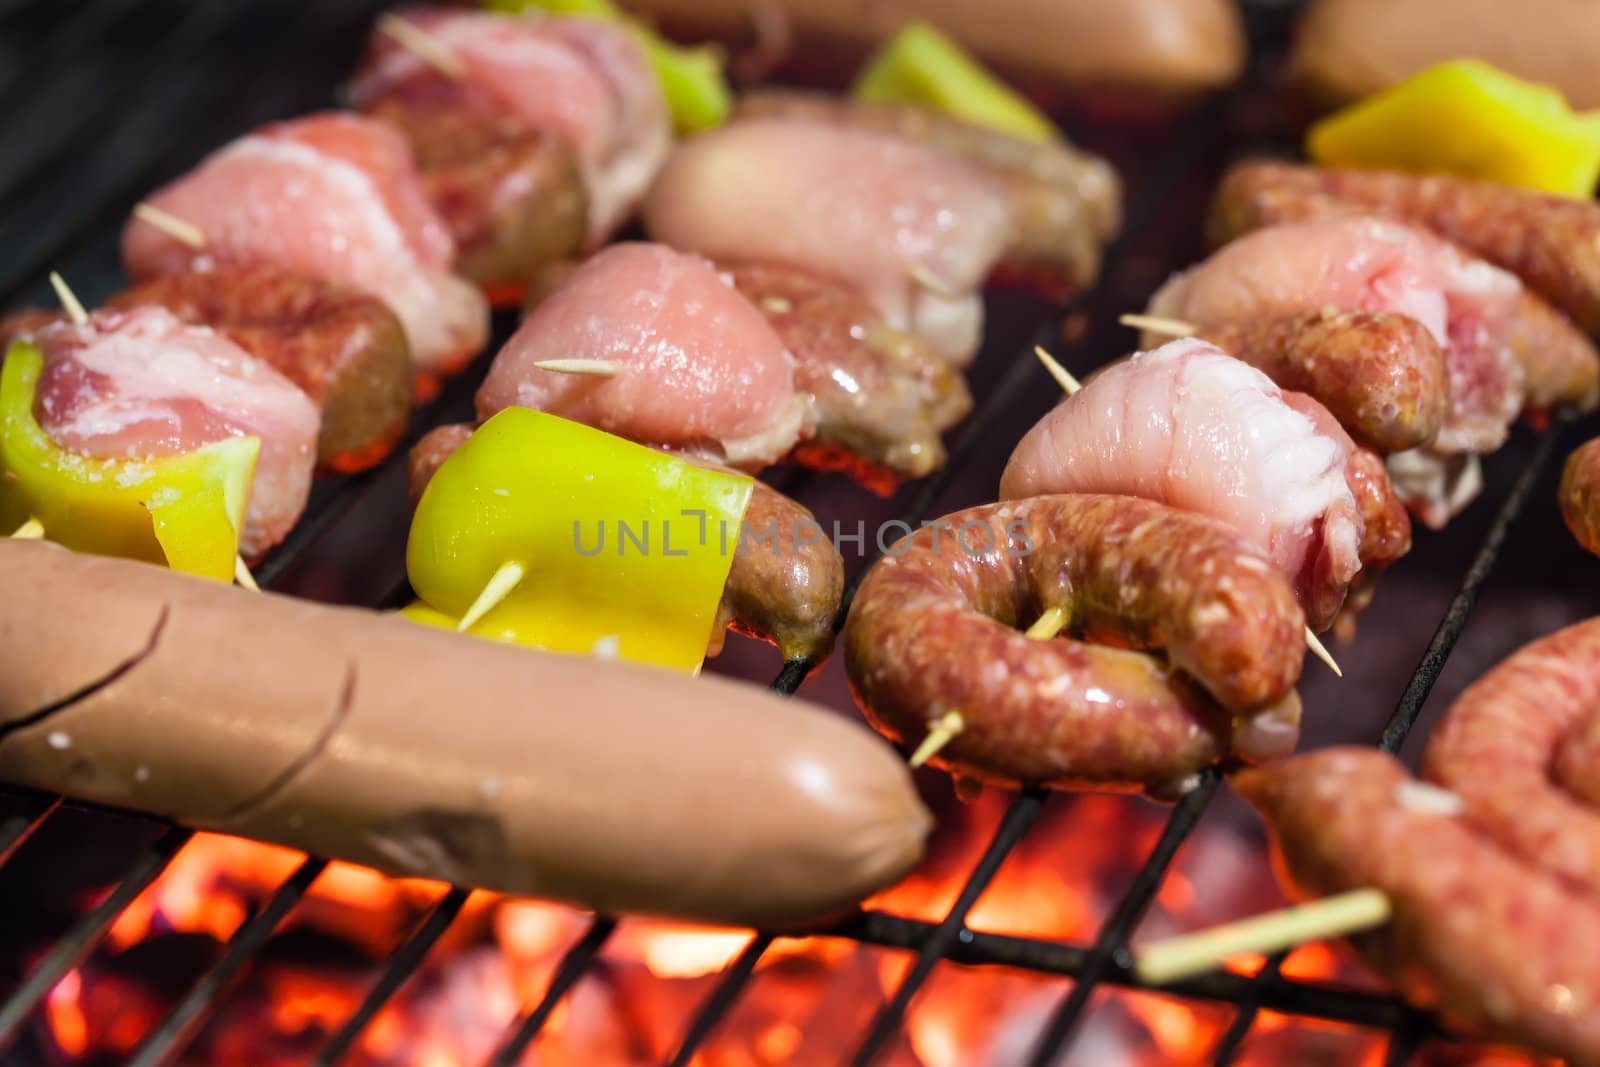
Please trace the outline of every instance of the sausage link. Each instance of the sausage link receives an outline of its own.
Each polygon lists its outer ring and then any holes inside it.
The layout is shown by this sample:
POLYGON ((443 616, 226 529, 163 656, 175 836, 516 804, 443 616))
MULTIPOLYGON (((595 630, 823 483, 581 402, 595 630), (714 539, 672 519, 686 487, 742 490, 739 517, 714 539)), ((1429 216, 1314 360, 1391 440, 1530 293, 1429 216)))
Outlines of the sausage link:
POLYGON ((1581 445, 1570 454, 1564 466, 1558 494, 1561 510, 1567 526, 1581 546, 1593 554, 1600 555, 1600 438, 1595 438, 1581 445))
POLYGON ((720 923, 791 924, 836 912, 900 878, 918 861, 930 821, 902 764, 877 738, 834 714, 739 683, 505 646, 363 611, 249 592, 133 562, 75 555, 52 544, 9 542, 0 547, 0 761, 2 779, 375 867, 388 873, 560 900, 606 913, 645 912, 720 923))
POLYGON ((522 298, 530 279, 543 265, 577 254, 583 246, 588 226, 588 200, 580 171, 570 148, 555 134, 522 130, 515 122, 498 119, 462 106, 412 104, 396 99, 378 99, 368 113, 395 126, 409 141, 416 156, 425 193, 450 230, 457 246, 457 270, 482 288, 495 306, 515 306, 522 298))
POLYGON ((1459 794, 1472 821, 1527 863, 1551 872, 1590 894, 1600 889, 1600 812, 1564 791, 1550 776, 1562 745, 1600 705, 1600 618, 1573 625, 1523 647, 1473 684, 1452 704, 1432 734, 1422 760, 1423 776, 1459 794))
POLYGON ((1232 355, 1261 369, 1282 388, 1305 392, 1324 405, 1356 440, 1384 454, 1431 444, 1450 410, 1450 384, 1445 354, 1428 330, 1413 318, 1389 312, 1344 311, 1328 308, 1230 325, 1202 332, 1200 336, 1232 355))
POLYGON ((813 398, 817 415, 817 437, 799 446, 795 457, 811 466, 845 470, 870 487, 888 496, 902 479, 925 476, 943 465, 945 454, 941 434, 967 414, 973 404, 963 376, 957 368, 919 337, 890 327, 865 297, 850 289, 780 265, 737 261, 718 263, 737 289, 761 311, 796 361, 795 386, 813 398))
MULTIPOLYGON (((843 561, 808 509, 757 479, 743 521, 749 535, 740 534, 738 548, 732 559, 709 652, 714 655, 721 650, 723 629, 730 626, 741 634, 775 644, 787 660, 821 663, 834 646, 833 624, 843 596, 843 561)), ((408 489, 413 508, 436 470, 473 432, 467 423, 437 427, 418 442, 410 455, 408 489)), ((688 459, 703 466, 715 467, 698 459, 688 459)))
POLYGON ((1001 269, 1036 282, 1052 292, 1069 291, 1090 284, 1098 275, 1103 245, 1115 234, 1121 220, 1121 189, 1115 170, 1101 158, 1062 142, 1038 143, 1026 141, 925 108, 907 105, 866 103, 823 93, 767 90, 743 95, 736 113, 741 117, 793 117, 890 133, 980 167, 1003 190, 1014 219, 1014 234, 1001 269))
POLYGON ((1213 206, 1209 228, 1217 244, 1264 225, 1354 213, 1380 213, 1429 228, 1520 277, 1529 288, 1513 317, 1510 344, 1524 368, 1531 405, 1574 405, 1590 410, 1600 397, 1600 359, 1587 335, 1600 334, 1600 206, 1592 201, 1560 197, 1454 176, 1326 169, 1257 160, 1237 165, 1224 177, 1213 206))
POLYGON ((845 666, 858 701, 878 729, 910 744, 946 711, 960 710, 966 728, 934 761, 966 775, 998 782, 1169 792, 1207 764, 1228 755, 1279 756, 1293 746, 1299 707, 1293 688, 1303 659, 1303 616, 1286 578, 1233 531, 1215 520, 1129 497, 1063 494, 981 506, 947 516, 898 543, 871 569, 855 598, 844 630, 845 666), (1120 647, 1099 647, 1077 640, 1035 641, 1018 632, 1050 606, 1067 610, 1071 632, 1120 647), (1189 678, 1170 672, 1139 648, 1160 648, 1189 678))
POLYGON ((212 327, 287 377, 308 394, 322 413, 317 462, 323 470, 351 473, 379 462, 404 433, 411 405, 412 369, 403 325, 381 300, 346 286, 282 272, 266 265, 216 267, 206 271, 187 271, 146 281, 111 297, 105 306, 123 309, 147 305, 163 306, 184 322, 212 327))
POLYGON ((1492 1039, 1507 1040, 1579 1065, 1600 1063, 1600 907, 1594 898, 1518 861, 1479 834, 1450 795, 1415 781, 1394 758, 1369 748, 1329 748, 1234 776, 1235 787, 1260 810, 1274 834, 1279 869, 1294 900, 1306 900, 1353 889, 1375 887, 1387 894, 1394 912, 1389 924, 1350 939, 1369 963, 1415 1005, 1440 1011, 1451 1025, 1492 1039))

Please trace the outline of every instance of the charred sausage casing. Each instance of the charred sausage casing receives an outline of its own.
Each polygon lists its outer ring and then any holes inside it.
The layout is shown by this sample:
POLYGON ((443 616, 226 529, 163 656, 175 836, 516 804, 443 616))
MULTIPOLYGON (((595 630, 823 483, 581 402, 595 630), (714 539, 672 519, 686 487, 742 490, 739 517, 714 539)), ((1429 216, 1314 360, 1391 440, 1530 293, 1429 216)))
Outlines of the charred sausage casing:
POLYGON ((1295 900, 1307 900, 1352 889, 1374 887, 1388 895, 1394 913, 1388 924, 1350 939, 1369 963, 1415 1004, 1440 1011, 1453 1026, 1569 1059, 1574 1066, 1600 1064, 1600 908, 1594 897, 1520 862, 1480 834, 1452 795, 1414 780, 1395 759, 1371 748, 1329 748, 1234 776, 1235 787, 1260 810, 1273 833, 1279 872, 1295 900))
POLYGON ((900 760, 875 737, 833 714, 737 683, 514 648, 367 612, 248 592, 127 561, 76 555, 51 544, 0 542, 0 674, 0 779, 375 867, 381 871, 569 902, 602 912, 641 912, 733 924, 793 924, 837 912, 901 877, 917 862, 930 821, 900 760))
POLYGON ((845 664, 856 697, 874 724, 896 740, 913 743, 944 713, 958 710, 966 727, 934 761, 966 775, 998 782, 1173 792, 1202 767, 1231 753, 1265 758, 1293 749, 1299 708, 1293 689, 1303 658, 1304 617, 1285 576, 1221 522, 1131 497, 1060 494, 958 511, 900 541, 871 569, 854 600, 844 631, 845 664), (1117 647, 1102 647, 1077 640, 1035 641, 1020 632, 1050 606, 1066 609, 1070 632, 1117 647), (1164 648, 1175 673, 1140 648, 1164 648))

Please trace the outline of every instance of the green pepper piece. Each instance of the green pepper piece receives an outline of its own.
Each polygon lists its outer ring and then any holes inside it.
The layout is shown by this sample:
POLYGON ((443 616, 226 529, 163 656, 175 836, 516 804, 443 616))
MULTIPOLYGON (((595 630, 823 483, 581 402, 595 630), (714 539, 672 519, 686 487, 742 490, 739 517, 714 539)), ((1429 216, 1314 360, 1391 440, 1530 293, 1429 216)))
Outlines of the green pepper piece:
POLYGON ((910 21, 870 59, 852 86, 852 96, 867 102, 908 103, 935 109, 1023 140, 1043 143, 1057 138, 1056 127, 1038 108, 1004 84, 962 48, 925 21, 910 21))
POLYGON ((724 77, 719 51, 709 46, 691 47, 680 46, 667 41, 642 22, 624 13, 608 0, 486 0, 487 6, 496 11, 517 14, 538 9, 552 14, 586 16, 619 23, 629 30, 640 45, 660 84, 676 129, 680 133, 689 133, 713 127, 721 123, 732 108, 732 93, 724 77))

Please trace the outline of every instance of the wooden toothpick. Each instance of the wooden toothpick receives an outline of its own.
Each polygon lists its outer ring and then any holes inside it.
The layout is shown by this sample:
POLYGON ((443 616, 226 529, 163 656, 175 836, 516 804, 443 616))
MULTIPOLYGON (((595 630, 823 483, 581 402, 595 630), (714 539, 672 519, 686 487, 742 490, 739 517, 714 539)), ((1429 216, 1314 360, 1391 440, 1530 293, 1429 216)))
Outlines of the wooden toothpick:
POLYGON ((1306 626, 1305 631, 1305 638, 1308 649, 1331 669, 1336 676, 1343 678, 1342 671, 1327 649, 1316 635, 1306 626))
POLYGON ((1144 984, 1162 985, 1212 970, 1230 958, 1246 954, 1268 954, 1305 943, 1346 935, 1386 924, 1393 912, 1389 898, 1380 889, 1364 888, 1158 942, 1135 952, 1134 972, 1144 984))
POLYGON ((84 307, 59 273, 52 270, 49 275, 49 281, 58 299, 74 325, 82 326, 88 322, 88 314, 84 307))
POLYGON ((609 378, 615 376, 620 370, 620 365, 616 361, 599 359, 578 359, 555 359, 538 361, 533 364, 534 368, 558 373, 609 378))
MULTIPOLYGON (((1036 345, 1034 350, 1037 357, 1068 396, 1075 394, 1083 387, 1045 348, 1036 345)), ((1339 677, 1343 677, 1342 671, 1322 642, 1307 626, 1304 630, 1305 641, 1309 650, 1320 659, 1339 677)), ((1123 316, 1122 320, 1125 324, 1130 319, 1143 319, 1143 316, 1123 316)), ((1154 320, 1171 323, 1175 320, 1154 320)))
POLYGON ((965 727, 964 719, 959 711, 949 711, 938 719, 931 722, 928 733, 907 762, 912 769, 921 766, 963 731, 965 727))
POLYGON ((408 20, 387 12, 377 20, 377 29, 391 38, 398 44, 424 62, 446 76, 458 80, 464 78, 467 72, 465 65, 459 56, 435 37, 408 20))
POLYGON ((1036 345, 1034 351, 1037 357, 1051 376, 1068 396, 1072 396, 1082 388, 1081 383, 1072 375, 1042 346, 1036 345))
POLYGON ((1120 324, 1135 329, 1175 337, 1185 337, 1192 336, 1200 332, 1200 327, 1195 324, 1168 318, 1138 314, 1123 314, 1118 320, 1120 324))
POLYGON ((948 284, 923 263, 917 263, 910 270, 909 275, 911 280, 918 286, 931 292, 944 299, 955 299, 959 294, 948 284))
POLYGON ((1058 635, 1067 622, 1067 613, 1063 608, 1053 607, 1045 610, 1026 632, 1027 637, 1038 640, 1046 640, 1051 639, 1058 635))
POLYGON ((478 597, 461 618, 457 626, 457 632, 464 632, 470 629, 485 615, 504 600, 516 587, 525 575, 525 567, 520 561, 510 561, 501 565, 491 577, 478 597))
POLYGON ((241 556, 236 556, 235 563, 235 583, 251 591, 260 593, 260 589, 247 565, 241 556))
POLYGON ((207 242, 206 234, 199 226, 146 202, 139 202, 133 209, 134 217, 157 229, 181 243, 195 250, 205 249, 207 242))
POLYGON ((43 538, 45 532, 42 524, 38 519, 30 518, 9 536, 13 539, 28 540, 37 540, 43 538))

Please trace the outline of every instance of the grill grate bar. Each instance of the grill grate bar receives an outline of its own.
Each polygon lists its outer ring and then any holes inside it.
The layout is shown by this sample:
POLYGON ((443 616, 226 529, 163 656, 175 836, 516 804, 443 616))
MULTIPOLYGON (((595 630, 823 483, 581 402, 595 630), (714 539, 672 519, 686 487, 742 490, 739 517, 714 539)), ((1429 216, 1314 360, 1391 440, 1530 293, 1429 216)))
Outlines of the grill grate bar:
POLYGON ((167 830, 106 897, 75 923, 71 929, 50 948, 33 971, 0 1007, 0 1048, 10 1047, 21 1029, 53 987, 101 942, 119 915, 164 871, 174 855, 191 836, 190 831, 174 827, 167 830))
POLYGON ((1156 894, 1180 846, 1187 839, 1214 796, 1222 775, 1215 766, 1205 769, 1197 786, 1188 792, 1174 808, 1153 851, 1100 930, 1076 982, 1051 1019, 1027 1061, 1031 1067, 1046 1067, 1053 1062, 1074 1030, 1097 987, 1112 968, 1127 972, 1132 969, 1125 947, 1137 923, 1156 894))
POLYGON ((539 1033, 565 995, 584 973, 616 929, 617 919, 597 915, 592 921, 589 930, 563 957, 544 995, 534 1008, 514 1022, 504 1042, 488 1061, 487 1067, 515 1067, 519 1059, 539 1033))
POLYGON ((898 1030, 911 1001, 938 963, 965 933, 964 919, 994 877, 1002 863, 1032 824, 1043 807, 1045 795, 1041 790, 1027 790, 1020 793, 1012 802, 979 862, 973 870, 954 905, 923 945, 912 967, 904 977, 891 1000, 879 1009, 851 1062, 857 1067, 868 1067, 898 1030))
POLYGON ((17 810, 8 814, 0 823, 0 866, 4 865, 21 845, 29 838, 60 805, 62 799, 45 794, 30 793, 19 804, 17 810))
MULTIPOLYGON (((1378 748, 1397 755, 1463 631, 1476 604, 1478 594, 1492 572, 1511 529, 1522 514, 1534 488, 1556 453, 1555 445, 1572 418, 1564 415, 1539 438, 1535 449, 1500 508, 1477 553, 1449 605, 1380 738, 1378 748)), ((1259 1001, 1254 998, 1242 1006, 1215 1051, 1213 1064, 1223 1067, 1233 1062, 1255 1018, 1259 1001)), ((1256 977, 1261 985, 1270 985, 1281 980, 1280 968, 1288 953, 1278 953, 1269 958, 1256 977)), ((1395 1034, 1395 1045, 1400 1045, 1400 1033, 1395 1034)))
POLYGON ((210 1007, 236 976, 265 944, 277 926, 298 903, 328 865, 324 860, 308 857, 280 887, 262 910, 239 927, 227 943, 223 957, 191 989, 179 1003, 144 1039, 127 1062, 129 1067, 159 1067, 174 1058, 198 1032, 210 1007))
POLYGON ((673 1056, 668 1060, 668 1067, 689 1067, 696 1051, 733 1004, 750 979, 761 957, 773 942, 774 934, 758 933, 723 974, 716 987, 697 1012, 673 1056))
POLYGON ((454 921, 471 893, 470 889, 452 887, 405 942, 389 956, 378 980, 355 1011, 332 1037, 313 1062, 315 1067, 334 1067, 349 1051, 367 1027, 419 965, 428 952, 454 921))
MULTIPOLYGON (((1158 987, 1139 981, 1131 970, 1113 967, 1101 981, 1118 987, 1238 1005, 1259 996, 1261 1007, 1301 1017, 1385 1029, 1400 1026, 1413 1011, 1396 997, 1319 982, 1281 979, 1269 988, 1250 977, 1223 969, 1158 987)), ((1083 971, 1093 947, 1027 937, 966 930, 948 955, 950 961, 969 966, 1002 966, 1028 972, 1078 978, 1083 971)), ((905 950, 919 950, 938 929, 935 923, 874 911, 858 915, 839 927, 814 932, 811 936, 836 937, 860 943, 905 950)))

